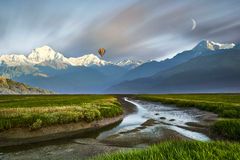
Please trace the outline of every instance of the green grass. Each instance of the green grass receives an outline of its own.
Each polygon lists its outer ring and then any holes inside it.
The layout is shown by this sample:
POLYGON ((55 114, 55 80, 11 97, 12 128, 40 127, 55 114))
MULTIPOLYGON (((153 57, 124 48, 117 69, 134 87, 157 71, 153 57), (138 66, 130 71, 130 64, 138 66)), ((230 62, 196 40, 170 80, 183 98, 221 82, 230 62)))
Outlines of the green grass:
POLYGON ((113 96, 109 95, 1 95, 0 98, 0 108, 21 108, 28 107, 26 108, 33 107, 51 107, 71 105, 80 105, 86 103, 91 103, 100 100, 111 98, 113 98, 113 96))
POLYGON ((104 155, 93 158, 95 160, 239 160, 240 158, 240 144, 238 143, 222 142, 206 142, 186 141, 168 141, 160 144, 151 146, 145 149, 137 149, 123 152, 118 152, 104 155))
POLYGON ((173 104, 179 107, 192 107, 199 108, 199 109, 213 112, 217 114, 222 118, 217 121, 211 128, 212 134, 219 137, 231 140, 240 140, 240 94, 174 94, 170 95, 135 95, 135 98, 144 100, 151 101, 159 102, 167 104, 173 104))
POLYGON ((213 134, 214 133, 215 135, 219 135, 223 138, 234 140, 240 140, 240 119, 228 119, 224 120, 220 120, 215 123, 211 128, 213 134))
POLYGON ((113 117, 122 114, 123 112, 122 108, 116 97, 109 95, 36 95, 18 96, 16 95, 12 96, 0 96, 0 130, 4 130, 17 127, 28 127, 31 129, 37 129, 46 126, 57 124, 64 124, 74 122, 81 122, 79 121, 89 122, 100 119, 104 118, 113 117))

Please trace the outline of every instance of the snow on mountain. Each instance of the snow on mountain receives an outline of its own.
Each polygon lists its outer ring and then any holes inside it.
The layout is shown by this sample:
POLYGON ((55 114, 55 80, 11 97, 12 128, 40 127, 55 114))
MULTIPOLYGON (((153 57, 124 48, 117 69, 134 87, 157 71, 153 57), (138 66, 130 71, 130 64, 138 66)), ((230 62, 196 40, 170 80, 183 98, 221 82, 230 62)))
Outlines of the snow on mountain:
POLYGON ((1 64, 6 64, 9 66, 30 65, 34 66, 35 65, 49 66, 55 68, 60 69, 65 68, 69 65, 74 66, 89 66, 93 65, 102 66, 110 64, 112 64, 113 63, 102 60, 93 54, 91 54, 85 55, 81 57, 73 58, 74 57, 67 58, 62 54, 53 50, 51 47, 47 46, 43 46, 32 50, 32 51, 28 56, 22 55, 13 54, 9 55, 4 55, 0 56, 0 60, 1 64))
POLYGON ((138 60, 140 61, 129 60, 131 59, 125 59, 127 60, 123 60, 116 63, 114 64, 122 67, 127 67, 134 68, 144 63, 143 62, 143 61, 138 60))
POLYGON ((231 49, 235 47, 236 45, 233 43, 228 43, 230 44, 225 43, 221 44, 222 43, 217 43, 212 41, 206 40, 202 41, 193 49, 200 49, 200 50, 204 48, 204 49, 208 49, 214 51, 214 50, 225 49, 231 49))
POLYGON ((4 63, 10 66, 29 65, 35 66, 34 65, 48 66, 59 69, 66 68, 68 65, 73 66, 90 66, 94 65, 98 66, 113 65, 117 65, 122 67, 126 67, 127 66, 131 68, 133 68, 143 63, 142 61, 125 60, 115 63, 109 62, 111 61, 106 61, 101 59, 97 56, 93 54, 89 54, 79 57, 72 57, 68 58, 66 57, 62 54, 53 50, 51 47, 47 46, 43 46, 38 48, 32 50, 32 51, 28 56, 22 55, 13 54, 11 55, 4 55, 0 56, 0 61, 2 64, 4 63))
POLYGON ((44 47, 37 48, 33 50, 32 51, 28 56, 28 58, 32 63, 37 64, 47 61, 56 61, 68 63, 68 59, 58 52, 54 51, 51 47, 47 46, 42 46, 44 47))
POLYGON ((225 49, 230 49, 235 47, 235 44, 233 43, 229 43, 231 44, 224 43, 222 44, 211 41, 205 41, 207 42, 207 46, 210 50, 225 49))
POLYGON ((110 64, 111 64, 113 63, 102 60, 93 54, 87 54, 89 55, 85 55, 81 57, 75 58, 72 57, 68 58, 68 62, 73 66, 89 66, 93 65, 102 66, 110 64))
POLYGON ((0 56, 0 60, 1 64, 5 63, 6 64, 9 66, 13 66, 24 65, 28 65, 32 63, 27 59, 27 57, 23 55, 9 54, 11 55, 4 55, 0 56))

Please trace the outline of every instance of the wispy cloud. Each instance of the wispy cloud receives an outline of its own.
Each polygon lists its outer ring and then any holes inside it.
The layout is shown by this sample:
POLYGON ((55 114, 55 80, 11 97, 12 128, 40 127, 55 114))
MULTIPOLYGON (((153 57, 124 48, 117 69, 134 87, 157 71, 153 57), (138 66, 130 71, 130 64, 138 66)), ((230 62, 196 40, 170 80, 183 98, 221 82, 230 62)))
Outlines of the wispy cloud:
POLYGON ((34 1, 28 0, 10 0, 8 1, 0 1, 0 54, 12 52, 28 53, 33 48, 47 44, 68 56, 79 56, 91 52, 95 53, 99 47, 105 47, 108 53, 105 58, 115 60, 129 57, 135 59, 150 59, 167 57, 181 50, 192 47, 199 41, 203 39, 209 39, 221 42, 240 42, 240 37, 237 35, 240 30, 240 1, 236 0, 230 0, 226 1, 220 0, 185 1, 171 0, 167 1, 163 0, 130 0, 119 1, 109 0, 103 1, 53 0, 34 1), (197 21, 197 25, 196 29, 192 31, 192 18, 197 21))

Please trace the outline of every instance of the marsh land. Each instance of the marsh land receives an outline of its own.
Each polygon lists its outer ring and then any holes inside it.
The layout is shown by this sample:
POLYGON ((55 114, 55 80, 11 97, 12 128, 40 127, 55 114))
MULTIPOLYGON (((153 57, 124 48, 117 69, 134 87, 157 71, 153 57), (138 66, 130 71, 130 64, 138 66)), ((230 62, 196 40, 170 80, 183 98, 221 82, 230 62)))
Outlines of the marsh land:
POLYGON ((238 159, 240 151, 239 137, 240 133, 240 94, 178 94, 173 95, 50 95, 0 96, 0 138, 1 142, 0 153, 0 158, 5 159, 85 159, 91 158, 96 159, 188 159, 238 159))

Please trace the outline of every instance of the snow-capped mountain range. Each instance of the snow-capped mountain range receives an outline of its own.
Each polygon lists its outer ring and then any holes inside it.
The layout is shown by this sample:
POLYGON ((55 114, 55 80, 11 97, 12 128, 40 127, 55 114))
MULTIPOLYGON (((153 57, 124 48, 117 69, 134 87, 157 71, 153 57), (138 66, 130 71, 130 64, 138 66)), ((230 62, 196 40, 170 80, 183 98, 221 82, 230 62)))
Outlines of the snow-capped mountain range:
MULTIPOLYGON (((89 54, 79 57, 66 57, 62 54, 53 50, 50 46, 45 46, 32 50, 30 54, 26 55, 11 54, 0 56, 0 75, 6 77, 10 78, 16 81, 25 83, 33 86, 51 90, 60 93, 105 93, 106 89, 112 86, 123 83, 123 87, 118 88, 114 88, 111 91, 118 93, 123 89, 127 91, 132 87, 137 90, 148 84, 161 83, 161 78, 155 81, 156 77, 161 77, 174 74, 181 75, 189 69, 199 66, 205 70, 200 73, 204 73, 207 71, 212 71, 211 76, 201 76, 204 77, 210 77, 221 72, 214 72, 208 68, 215 67, 210 65, 211 64, 218 66, 224 71, 227 70, 229 74, 236 74, 229 67, 238 68, 240 56, 240 45, 231 43, 229 44, 222 44, 211 41, 202 41, 190 50, 184 51, 175 55, 174 57, 160 61, 147 61, 147 62, 128 60, 124 60, 116 62, 107 61, 94 54, 89 54), (150 78, 150 81, 141 83, 141 78, 150 78), (208 62, 208 66, 204 64, 208 62), (232 63, 235 65, 227 65, 232 63), (129 82, 133 80, 133 84, 129 82), (204 59, 204 62, 199 60, 204 59), (221 66, 225 64, 228 66, 221 66), (188 65, 185 67, 177 68, 188 65)), ((193 74, 198 74, 198 69, 184 77, 199 77, 193 74)), ((171 80, 176 80, 174 77, 165 82, 169 84, 171 80)), ((184 79, 181 83, 189 83, 184 79)), ((148 92, 149 90, 145 88, 144 91, 148 92)), ((234 77, 240 77, 238 74, 234 77)), ((221 80, 221 77, 216 80, 221 80)), ((227 77, 222 76, 223 79, 227 77)))
POLYGON ((0 60, 1 64, 6 64, 9 66, 33 65, 51 66, 59 69, 60 68, 64 68, 68 65, 73 66, 90 66, 94 65, 98 66, 113 65, 122 66, 120 67, 127 66, 136 67, 144 62, 141 61, 125 60, 115 63, 108 61, 103 60, 101 59, 97 56, 93 54, 89 54, 79 57, 71 57, 67 58, 62 54, 58 52, 57 52, 50 47, 48 46, 44 46, 39 48, 33 49, 31 53, 27 56, 23 55, 15 54, 4 55, 0 56, 0 60))
MULTIPOLYGON (((60 69, 65 67, 69 65, 72 66, 90 66, 94 65, 99 66, 112 65, 116 65, 122 67, 128 67, 132 69, 144 63, 143 61, 136 61, 128 59, 127 59, 114 63, 110 61, 106 61, 93 54, 87 54, 83 56, 79 57, 71 57, 67 58, 62 54, 58 52, 57 52, 50 47, 48 46, 43 46, 32 50, 32 52, 28 55, 27 56, 18 54, 11 54, 1 55, 0 58, 0 64, 5 64, 9 66, 17 66, 28 65, 32 66, 36 65, 49 66, 60 69)), ((222 44, 207 40, 206 41, 204 40, 199 43, 194 49, 199 51, 195 53, 197 54, 201 54, 201 53, 204 49, 213 50, 211 51, 222 49, 230 49, 235 47, 236 46, 233 42, 228 44, 226 43, 222 44)))

